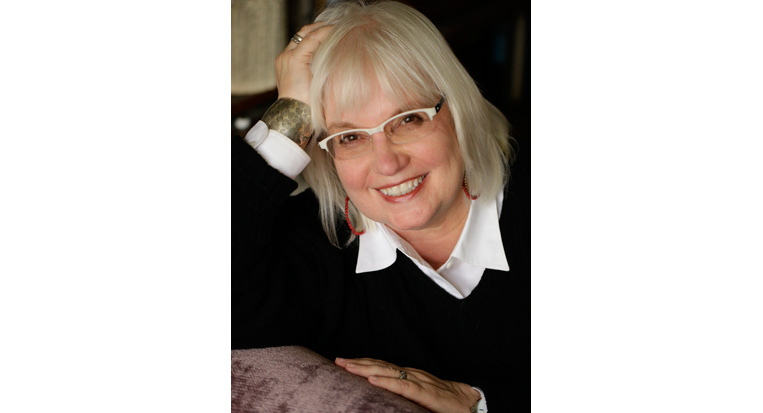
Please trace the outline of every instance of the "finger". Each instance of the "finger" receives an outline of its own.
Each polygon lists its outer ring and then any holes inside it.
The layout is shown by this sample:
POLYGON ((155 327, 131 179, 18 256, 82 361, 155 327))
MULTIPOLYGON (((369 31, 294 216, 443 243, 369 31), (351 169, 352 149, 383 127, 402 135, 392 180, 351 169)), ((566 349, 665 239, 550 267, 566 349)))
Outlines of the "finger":
POLYGON ((280 60, 284 62, 291 61, 297 61, 309 67, 311 61, 312 55, 322 42, 326 38, 333 28, 333 26, 323 26, 304 36, 298 46, 293 40, 287 47, 277 58, 277 62, 280 60))
MULTIPOLYGON (((347 370, 359 375, 366 377, 374 374, 383 375, 391 377, 399 377, 402 371, 406 371, 408 375, 410 372, 396 365, 381 360, 369 358, 359 358, 357 359, 347 359, 349 360, 340 359, 339 364, 347 370)), ((419 371, 415 369, 410 369, 413 371, 419 371)))
POLYGON ((294 41, 294 38, 298 36, 298 37, 303 38, 317 28, 321 26, 320 22, 313 23, 303 26, 298 30, 295 33, 289 40, 288 44, 286 45, 286 49, 289 50, 296 48, 298 45, 298 43, 294 41))
POLYGON ((326 25, 328 26, 323 26, 305 35, 297 47, 293 47, 294 52, 309 57, 320 45, 331 32, 333 28, 333 25, 326 25))
POLYGON ((321 27, 326 25, 326 21, 318 21, 320 22, 315 22, 301 27, 297 32, 298 33, 303 36, 303 37, 321 27))
POLYGON ((294 35, 290 39, 285 49, 290 50, 296 49, 305 39, 309 37, 320 36, 318 41, 322 41, 328 33, 330 33, 330 27, 333 27, 333 25, 328 25, 324 22, 317 22, 312 24, 304 26, 295 33, 303 39, 298 43, 294 41, 294 35), (327 26, 329 29, 322 30, 317 33, 318 29, 322 29, 326 28, 327 26))
POLYGON ((317 39, 322 41, 333 29, 335 25, 329 24, 325 24, 325 22, 321 22, 310 25, 310 29, 303 37, 317 39))
POLYGON ((383 361, 369 358, 344 359, 337 357, 335 360, 336 364, 344 367, 348 363, 361 364, 365 365, 376 364, 390 364, 383 361))
POLYGON ((370 358, 357 358, 353 359, 347 359, 346 361, 351 363, 367 365, 375 364, 392 365, 382 360, 381 360, 370 358))
POLYGON ((367 377, 370 370, 363 369, 364 367, 377 366, 382 369, 370 371, 372 376, 378 370, 379 375, 396 378, 400 377, 400 371, 405 371, 407 374, 407 378, 431 384, 439 382, 439 379, 423 370, 407 367, 402 367, 376 359, 364 358, 358 359, 337 359, 337 365, 353 373, 367 377), (388 371, 382 368, 389 367, 388 371), (348 364, 353 365, 348 369, 348 364))
POLYGON ((368 358, 360 358, 358 359, 351 359, 347 360, 347 364, 353 366, 353 365, 360 366, 375 366, 385 368, 389 368, 393 371, 399 373, 399 371, 403 369, 397 365, 380 360, 368 358))
MULTIPOLYGON (((395 366, 376 364, 359 364, 351 362, 348 362, 345 368, 350 373, 364 377, 376 376, 380 376, 398 379, 400 377, 402 369, 398 368, 395 366)), ((407 379, 416 379, 413 375, 408 374, 407 379)))
MULTIPOLYGON (((284 50, 286 51, 290 51, 295 49, 297 48, 299 44, 293 40, 295 36, 292 36, 289 40, 284 50)), ((305 37, 303 36, 302 36, 303 38, 305 37)))

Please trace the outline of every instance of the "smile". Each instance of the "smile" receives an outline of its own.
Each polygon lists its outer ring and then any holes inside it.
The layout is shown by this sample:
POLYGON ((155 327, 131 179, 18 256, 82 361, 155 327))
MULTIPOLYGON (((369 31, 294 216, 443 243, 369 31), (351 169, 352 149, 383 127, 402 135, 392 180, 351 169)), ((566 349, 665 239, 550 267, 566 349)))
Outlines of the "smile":
POLYGON ((379 188, 379 191, 386 196, 400 196, 405 195, 413 191, 417 187, 419 186, 425 177, 425 175, 421 176, 392 187, 384 188, 379 188))

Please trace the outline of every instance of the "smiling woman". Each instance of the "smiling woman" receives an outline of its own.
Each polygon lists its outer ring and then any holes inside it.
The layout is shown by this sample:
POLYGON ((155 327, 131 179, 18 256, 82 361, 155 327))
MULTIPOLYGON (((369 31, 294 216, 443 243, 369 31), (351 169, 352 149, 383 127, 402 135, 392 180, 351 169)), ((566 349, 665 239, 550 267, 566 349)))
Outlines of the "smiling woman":
MULTIPOLYGON (((460 192, 461 177, 464 173, 464 165, 447 103, 440 114, 429 122, 429 127, 404 142, 397 142, 394 136, 383 129, 369 137, 368 153, 364 156, 344 160, 334 159, 335 171, 347 195, 368 220, 374 223, 382 223, 410 242, 415 250, 424 257, 439 257, 433 261, 427 260, 434 269, 443 264, 459 237, 469 211, 469 201, 460 192), (439 248, 430 241, 434 239, 451 243, 450 249, 439 248), (426 237, 414 236, 426 232, 426 237), (408 235, 412 230, 417 233, 408 235)), ((401 111, 378 87, 374 98, 360 102, 354 107, 339 113, 331 96, 327 101, 325 114, 328 125, 336 124, 373 125, 385 122, 388 116, 401 111)), ((376 230, 375 225, 366 223, 365 227, 376 230)))
MULTIPOLYGON (((332 24, 333 29, 316 50, 312 62, 311 98, 312 124, 315 135, 338 132, 348 125, 361 126, 351 122, 349 110, 357 112, 360 106, 367 108, 374 105, 368 102, 382 98, 387 99, 389 113, 379 113, 387 117, 405 111, 432 106, 445 96, 446 103, 446 121, 454 130, 463 162, 461 172, 466 174, 470 186, 478 193, 493 197, 503 189, 508 179, 507 164, 513 157, 508 135, 508 123, 503 115, 481 95, 475 83, 455 56, 438 30, 427 18, 410 7, 394 2, 383 2, 364 7, 361 3, 347 2, 322 12, 315 21, 332 24)), ((319 198, 324 225, 329 238, 336 242, 333 215, 342 210, 346 195, 333 162, 309 146, 307 150, 313 160, 304 173, 319 198)), ((375 228, 356 208, 350 208, 350 216, 362 228, 375 228)), ((367 123, 366 128, 379 123, 367 123)))
POLYGON ((514 158, 506 118, 485 99, 432 23, 419 12, 398 2, 341 2, 327 8, 312 24, 301 28, 276 61, 279 99, 244 138, 233 141, 233 348, 303 345, 336 360, 337 365, 379 387, 401 395, 433 411, 465 411, 483 409, 526 411, 529 407, 529 245, 526 195, 511 186, 509 165, 514 158), (310 189, 289 197, 301 180, 310 189))

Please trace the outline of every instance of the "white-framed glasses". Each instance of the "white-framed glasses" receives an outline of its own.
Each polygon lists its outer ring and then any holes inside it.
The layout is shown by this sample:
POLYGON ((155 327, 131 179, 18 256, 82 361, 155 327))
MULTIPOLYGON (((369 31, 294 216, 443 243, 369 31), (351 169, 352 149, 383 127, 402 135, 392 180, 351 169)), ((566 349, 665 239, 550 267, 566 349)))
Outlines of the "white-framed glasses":
POLYGON ((440 100, 434 107, 403 112, 387 120, 377 127, 370 129, 354 129, 340 132, 329 136, 319 141, 317 145, 329 153, 335 160, 346 160, 361 157, 371 152, 373 142, 372 135, 384 131, 388 139, 394 144, 409 143, 429 134, 435 129, 433 118, 440 110, 446 97, 442 96, 440 100))

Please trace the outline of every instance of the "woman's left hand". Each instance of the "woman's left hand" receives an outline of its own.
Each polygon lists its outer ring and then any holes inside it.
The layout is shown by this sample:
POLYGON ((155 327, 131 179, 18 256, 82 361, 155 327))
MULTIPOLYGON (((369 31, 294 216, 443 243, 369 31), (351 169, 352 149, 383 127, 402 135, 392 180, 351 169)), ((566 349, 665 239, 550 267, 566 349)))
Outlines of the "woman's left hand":
POLYGON ((434 412, 469 412, 480 398, 480 393, 467 384, 440 379, 422 370, 411 368, 403 368, 378 360, 365 358, 357 359, 346 359, 337 358, 334 363, 353 374, 367 378, 372 385, 382 388, 402 396, 434 412), (408 377, 400 378, 401 370, 405 372, 408 377))

